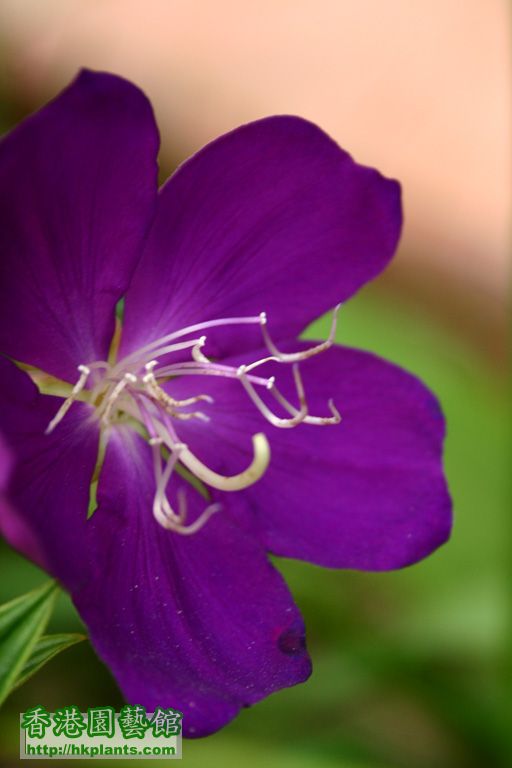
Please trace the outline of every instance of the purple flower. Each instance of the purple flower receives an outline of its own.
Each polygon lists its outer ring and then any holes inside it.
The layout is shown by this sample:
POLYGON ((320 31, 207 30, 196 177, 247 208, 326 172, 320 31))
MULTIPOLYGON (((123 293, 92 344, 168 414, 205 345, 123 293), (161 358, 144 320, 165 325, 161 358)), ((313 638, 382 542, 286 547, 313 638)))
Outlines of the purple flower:
POLYGON ((172 706, 184 712, 185 733, 202 736, 221 727, 245 707, 283 687, 305 680, 310 672, 302 619, 281 577, 267 559, 267 552, 332 567, 372 570, 399 568, 423 558, 447 539, 450 528, 450 503, 442 470, 443 417, 434 397, 416 378, 368 353, 332 345, 332 337, 316 345, 295 340, 310 321, 348 298, 386 266, 395 250, 402 224, 398 184, 356 163, 315 125, 295 117, 273 117, 245 125, 211 143, 184 164, 157 192, 158 134, 149 102, 135 86, 112 75, 84 72, 62 94, 6 137, 0 146, 0 384, 2 403, 0 426, 17 460, 9 491, 15 513, 1 513, 1 527, 9 542, 60 580, 71 593, 100 657, 110 666, 128 701, 151 708, 172 706), (125 296, 122 330, 115 327, 116 304, 125 296))

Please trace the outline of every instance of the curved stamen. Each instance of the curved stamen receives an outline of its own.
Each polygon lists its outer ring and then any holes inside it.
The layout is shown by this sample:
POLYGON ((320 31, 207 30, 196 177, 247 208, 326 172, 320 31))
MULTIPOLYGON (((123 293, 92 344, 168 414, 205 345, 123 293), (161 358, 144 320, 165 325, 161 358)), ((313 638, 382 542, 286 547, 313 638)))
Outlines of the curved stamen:
POLYGON ((248 365, 244 365, 243 367, 246 374, 258 367, 268 362, 276 361, 274 362, 280 362, 279 358, 273 355, 258 360, 248 365))
POLYGON ((265 311, 260 314, 261 331, 266 345, 273 356, 281 362, 285 362, 289 363, 301 361, 325 351, 331 347, 334 342, 337 325, 337 318, 341 303, 334 308, 330 332, 328 338, 323 342, 309 349, 294 353, 283 353, 276 347, 269 334, 267 327, 267 317, 265 311))
POLYGON ((171 454, 163 471, 161 467, 162 458, 160 451, 160 447, 164 442, 163 438, 153 438, 150 442, 153 448, 156 487, 156 491, 153 504, 153 514, 158 523, 165 528, 181 535, 190 535, 197 532, 207 521, 210 517, 221 509, 222 505, 218 503, 210 504, 193 523, 186 525, 187 511, 186 495, 183 489, 178 489, 178 513, 174 513, 166 494, 166 490, 173 470, 182 453, 186 448, 186 444, 175 443, 171 454))
MULTIPOLYGON (((239 379, 238 369, 217 363, 210 363, 208 367, 201 367, 199 363, 193 362, 183 362, 166 366, 158 370, 157 375, 164 377, 194 375, 219 376, 227 378, 239 379)), ((268 379, 251 375, 247 377, 252 383, 267 387, 270 379, 268 379)))
POLYGON ((202 336, 199 340, 197 345, 193 346, 191 353, 193 358, 196 362, 209 364, 210 360, 205 356, 201 350, 205 344, 206 340, 206 336, 202 336))
POLYGON ((238 491, 250 486, 260 479, 268 467, 270 460, 270 447, 264 433, 258 433, 252 436, 253 450, 253 459, 251 463, 245 470, 238 474, 230 476, 221 475, 211 470, 189 451, 185 450, 181 457, 182 463, 197 477, 208 485, 219 490, 228 491, 238 491))
MULTIPOLYGON (((339 424, 342 419, 341 415, 337 409, 332 399, 328 399, 328 405, 329 409, 333 415, 330 417, 312 416, 308 414, 303 420, 303 423, 322 426, 339 424)), ((273 380, 271 382, 271 386, 268 387, 270 391, 276 399, 289 413, 293 415, 298 413, 297 409, 285 398, 276 386, 273 380)))
POLYGON ((209 395, 205 394, 200 394, 192 397, 181 400, 176 400, 172 397, 171 399, 176 407, 184 407, 203 401, 209 404, 214 404, 214 398, 209 395))
POLYGON ((180 351, 191 348, 193 349, 197 347, 201 339, 193 339, 185 341, 161 347, 160 346, 157 350, 153 350, 151 354, 150 354, 136 362, 139 367, 140 363, 149 356, 150 358, 157 354, 159 358, 160 357, 180 351))
POLYGON ((106 399, 102 405, 98 410, 99 415, 104 408, 101 419, 103 426, 108 426, 113 408, 116 402, 124 389, 130 384, 134 384, 137 382, 137 378, 134 374, 126 373, 120 381, 116 384, 111 393, 106 399))
POLYGON ((189 326, 167 335, 158 339, 130 354, 120 361, 119 365, 125 366, 135 360, 139 360, 144 357, 148 352, 152 356, 161 356, 160 352, 154 352, 163 344, 186 335, 211 328, 222 326, 252 324, 261 324, 260 316, 256 317, 236 317, 213 320, 203 322, 189 326))
POLYGON ((200 395, 181 401, 175 400, 162 389, 157 382, 153 370, 157 363, 156 359, 145 364, 146 373, 142 380, 149 395, 158 402, 168 411, 170 415, 178 419, 188 420, 194 417, 206 421, 210 420, 204 413, 197 411, 190 413, 181 413, 175 410, 178 407, 193 404, 200 401, 213 402, 213 398, 207 395, 200 395))
MULTIPOLYGON (((239 377, 250 398, 265 418, 274 426, 281 428, 293 428, 303 421, 307 415, 307 405, 301 378, 298 366, 294 365, 293 372, 299 398, 300 406, 300 410, 294 409, 294 415, 290 418, 283 418, 276 416, 266 404, 257 392, 252 384, 245 375, 245 366, 240 366, 238 370, 239 377)), ((271 391, 275 383, 270 378, 267 388, 271 391)))
MULTIPOLYGON (((180 460, 199 480, 216 489, 230 492, 244 489, 255 483, 265 473, 270 461, 270 447, 266 437, 262 432, 252 435, 253 453, 253 459, 250 465, 239 474, 228 476, 218 474, 204 464, 187 448, 183 449, 180 454, 180 460)), ((157 421, 154 425, 159 435, 164 438, 165 443, 169 449, 173 450, 173 443, 168 442, 169 435, 164 426, 157 421)))
MULTIPOLYGON (((202 528, 211 516, 221 510, 223 506, 219 503, 212 503, 206 507, 199 517, 192 523, 188 525, 183 525, 172 527, 172 530, 182 535, 192 535, 202 528)), ((184 496, 184 492, 181 488, 178 492, 178 497, 184 496)))
POLYGON ((78 365, 78 371, 80 372, 80 376, 77 382, 74 386, 69 396, 63 403, 52 420, 51 420, 46 429, 45 434, 50 434, 64 417, 73 403, 84 388, 91 371, 90 367, 83 365, 78 365))
POLYGON ((162 472, 162 462, 161 447, 164 438, 158 437, 156 438, 151 438, 150 443, 152 447, 156 489, 153 504, 153 513, 156 520, 165 527, 172 522, 173 525, 179 525, 183 522, 186 513, 185 509, 180 508, 178 514, 174 512, 167 498, 166 491, 173 470, 179 458, 180 453, 184 446, 183 444, 175 444, 174 449, 171 453, 164 470, 162 472))

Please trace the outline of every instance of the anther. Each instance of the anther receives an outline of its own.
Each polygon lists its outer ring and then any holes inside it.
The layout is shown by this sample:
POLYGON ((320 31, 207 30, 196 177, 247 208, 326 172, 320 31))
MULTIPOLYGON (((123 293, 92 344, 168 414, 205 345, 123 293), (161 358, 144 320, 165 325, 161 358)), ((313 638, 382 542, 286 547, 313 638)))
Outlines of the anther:
POLYGON ((210 361, 201 351, 204 346, 206 342, 206 336, 203 335, 195 346, 192 347, 191 353, 194 360, 200 363, 210 363, 210 361))

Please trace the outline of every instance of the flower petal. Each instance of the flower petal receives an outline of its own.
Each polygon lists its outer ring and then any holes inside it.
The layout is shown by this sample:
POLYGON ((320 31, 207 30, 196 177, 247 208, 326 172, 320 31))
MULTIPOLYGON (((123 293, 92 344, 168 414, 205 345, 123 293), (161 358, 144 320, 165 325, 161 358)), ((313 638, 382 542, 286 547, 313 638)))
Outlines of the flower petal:
POLYGON ((153 214, 156 199, 158 134, 149 102, 135 86, 113 75, 85 71, 58 97, 11 132, 0 145, 0 352, 70 381, 77 380, 76 365, 106 358, 113 332, 115 305, 126 289, 141 248, 142 241, 153 214))
POLYGON ((8 481, 12 470, 12 457, 2 436, 0 434, 0 495, 6 491, 8 485, 8 481))
MULTIPOLYGON (((151 709, 157 706, 176 708, 184 713, 185 734, 197 737, 215 731, 235 716, 240 707, 247 706, 278 689, 304 680, 310 672, 302 621, 282 579, 267 560, 263 548, 231 517, 230 504, 211 518, 199 532, 187 537, 164 530, 152 517, 154 482, 150 449, 133 431, 111 436, 98 490, 99 505, 90 522, 89 537, 93 573, 84 589, 74 595, 75 602, 88 627, 97 652, 113 672, 128 700, 151 709)), ((189 502, 202 507, 206 503, 189 485, 189 502)))
MULTIPOLYGON (((209 144, 178 169, 161 191, 157 216, 127 297, 122 351, 127 353, 173 330, 208 319, 267 313, 274 338, 292 338, 314 319, 339 302, 345 300, 386 266, 396 247, 401 225, 399 185, 382 177, 377 171, 359 165, 315 125, 297 117, 272 117, 245 125, 209 144)), ((224 330, 214 354, 262 343, 258 328, 224 330)))
MULTIPOLYGON (((176 399, 205 392, 216 401, 208 407, 209 424, 193 421, 180 423, 179 435, 201 459, 222 473, 236 472, 249 461, 250 435, 261 430, 268 435, 272 457, 267 473, 254 485, 241 493, 257 522, 265 546, 274 554, 310 561, 324 566, 369 570, 385 570, 405 566, 427 556, 448 538, 451 525, 451 505, 442 468, 444 420, 436 399, 419 380, 399 368, 368 353, 337 346, 304 362, 301 366, 310 415, 330 415, 327 403, 332 397, 343 418, 339 425, 323 426, 301 425, 291 429, 272 428, 260 415, 237 382, 202 377, 178 379, 167 387, 176 399)), ((277 364, 268 365, 263 375, 276 375, 276 381, 290 401, 298 403, 292 383, 277 364)))
POLYGON ((98 445, 97 428, 86 419, 90 412, 88 406, 78 403, 72 406, 66 417, 50 436, 43 432, 63 400, 53 397, 40 395, 29 377, 4 358, 0 358, 0 428, 14 457, 14 465, 8 488, 9 506, 0 511, 0 531, 11 545, 60 580, 69 588, 76 586, 86 577, 85 541, 84 537, 89 497, 89 488, 97 457, 98 445))
POLYGON ((9 478, 12 470, 12 457, 3 439, 0 434, 0 520, 6 515, 10 514, 10 506, 8 503, 6 496, 9 478))

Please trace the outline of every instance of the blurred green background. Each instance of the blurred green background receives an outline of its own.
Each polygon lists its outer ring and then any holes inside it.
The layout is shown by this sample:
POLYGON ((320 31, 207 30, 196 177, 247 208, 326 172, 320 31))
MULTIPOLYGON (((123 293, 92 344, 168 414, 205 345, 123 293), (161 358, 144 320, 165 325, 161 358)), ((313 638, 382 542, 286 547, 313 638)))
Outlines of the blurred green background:
MULTIPOLYGON (((142 84, 152 98, 163 133, 162 176, 208 138, 245 120, 274 112, 302 113, 325 127, 361 161, 375 165, 403 182, 406 220, 403 240, 395 266, 341 309, 337 341, 379 353, 420 376, 440 398, 447 419, 446 466, 456 513, 452 540, 425 562, 392 574, 367 574, 331 571, 292 561, 278 561, 305 617, 314 672, 308 683, 276 694, 246 711, 217 735, 184 744, 184 760, 188 766, 294 768, 511 768, 512 758, 511 486, 511 419, 505 344, 507 336, 506 291, 510 219, 502 179, 511 140, 500 120, 500 97, 509 104, 509 92, 495 90, 504 81, 501 3, 493 0, 417 0, 316 1, 261 3, 261 14, 246 23, 242 4, 223 0, 193 4, 150 1, 143 6, 133 0, 91 2, 0 0, 0 132, 6 130, 56 92, 83 65, 113 70, 142 84), (199 30, 195 19, 211 16, 199 30)), ((18 764, 18 714, 38 702, 50 710, 71 703, 81 707, 123 703, 114 682, 86 642, 63 653, 8 699, 0 713, 0 766, 18 764)), ((46 576, 0 542, 0 603, 40 584, 46 576)), ((50 631, 81 631, 80 621, 67 596, 60 596, 50 631)), ((311 338, 326 338, 330 321, 324 317, 306 333, 311 338)))

